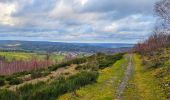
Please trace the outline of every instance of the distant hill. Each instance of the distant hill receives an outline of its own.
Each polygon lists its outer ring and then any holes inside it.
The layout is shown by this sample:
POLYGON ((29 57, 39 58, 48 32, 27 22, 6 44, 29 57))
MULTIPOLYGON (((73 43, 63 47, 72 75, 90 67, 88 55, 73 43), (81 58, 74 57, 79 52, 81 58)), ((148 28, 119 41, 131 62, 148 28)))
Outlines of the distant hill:
POLYGON ((36 52, 36 51, 53 52, 86 52, 90 53, 101 52, 116 52, 125 51, 132 47, 134 45, 132 44, 126 44, 110 43, 71 43, 57 42, 53 42, 37 41, 23 41, 7 40, 0 40, 0 50, 6 50, 13 51, 11 50, 26 51, 31 51, 36 52))
POLYGON ((79 45, 86 45, 99 47, 108 48, 130 48, 134 46, 134 44, 122 43, 79 43, 79 45))

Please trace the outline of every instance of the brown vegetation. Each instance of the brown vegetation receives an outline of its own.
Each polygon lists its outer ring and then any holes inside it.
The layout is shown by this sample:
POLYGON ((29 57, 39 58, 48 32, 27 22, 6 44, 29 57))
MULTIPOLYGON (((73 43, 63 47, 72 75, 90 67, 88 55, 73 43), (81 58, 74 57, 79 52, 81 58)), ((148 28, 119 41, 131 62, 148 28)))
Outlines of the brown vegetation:
POLYGON ((0 74, 3 75, 8 75, 18 72, 28 71, 44 68, 46 68, 53 64, 54 63, 49 60, 41 60, 33 59, 29 61, 20 61, 6 62, 2 60, 0 60, 0 74))
POLYGON ((139 44, 135 45, 134 50, 141 53, 146 52, 154 51, 155 50, 159 48, 168 47, 170 46, 170 34, 160 33, 153 33, 155 34, 151 35, 148 39, 141 43, 137 43, 139 44))
POLYGON ((137 44, 134 48, 134 50, 141 53, 150 52, 155 50, 159 48, 168 47, 170 47, 170 0, 162 0, 158 2, 155 5, 155 12, 158 17, 159 15, 159 19, 158 22, 155 26, 154 34, 149 37, 148 39, 143 42, 137 44))

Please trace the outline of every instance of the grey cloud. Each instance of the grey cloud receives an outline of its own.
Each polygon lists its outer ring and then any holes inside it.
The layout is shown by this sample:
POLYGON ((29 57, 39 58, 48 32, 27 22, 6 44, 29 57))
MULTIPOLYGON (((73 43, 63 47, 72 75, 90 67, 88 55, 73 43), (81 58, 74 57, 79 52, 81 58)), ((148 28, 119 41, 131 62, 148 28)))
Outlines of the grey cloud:
POLYGON ((16 12, 12 13, 11 18, 17 22, 13 26, 2 24, 0 21, 0 39, 9 37, 7 38, 11 39, 13 37, 17 39, 20 37, 24 37, 30 39, 36 39, 34 40, 41 39, 55 41, 78 41, 82 42, 93 41, 118 42, 122 41, 135 42, 146 37, 151 31, 155 21, 152 15, 153 3, 158 0, 97 0, 88 0, 88 2, 82 6, 79 2, 81 0, 1 0, 0 2, 1 4, 6 3, 14 3, 17 7, 16 12), (58 8, 61 1, 65 7, 58 8), (68 9, 62 9, 66 7, 68 9), (112 26, 113 23, 116 26, 112 26), (109 29, 105 29, 107 26, 109 29))

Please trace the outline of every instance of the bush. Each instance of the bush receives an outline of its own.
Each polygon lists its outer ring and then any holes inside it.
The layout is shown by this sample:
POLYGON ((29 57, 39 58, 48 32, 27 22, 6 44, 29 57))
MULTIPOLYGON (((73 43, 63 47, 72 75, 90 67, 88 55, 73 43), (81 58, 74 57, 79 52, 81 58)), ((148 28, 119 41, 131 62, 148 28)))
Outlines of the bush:
POLYGON ((58 69, 59 68, 65 67, 70 65, 72 63, 68 62, 65 62, 55 65, 49 67, 48 70, 50 71, 54 71, 58 69))
POLYGON ((100 69, 102 69, 106 67, 108 67, 115 63, 116 61, 121 59, 123 57, 124 53, 117 53, 119 54, 111 55, 102 55, 102 56, 98 58, 98 65, 100 69))
POLYGON ((87 58, 87 63, 86 63, 82 65, 78 65, 76 68, 76 70, 91 70, 94 71, 99 69, 97 68, 102 69, 108 67, 115 63, 116 61, 121 59, 123 57, 124 53, 120 53, 112 55, 107 55, 102 53, 98 53, 95 55, 93 55, 87 58))
POLYGON ((82 58, 78 58, 65 62, 59 63, 61 64, 54 65, 48 68, 50 72, 51 71, 54 71, 58 69, 59 68, 70 66, 72 64, 81 64, 86 62, 86 57, 82 58))
POLYGON ((83 72, 72 76, 67 79, 61 78, 46 86, 45 86, 42 88, 34 92, 29 96, 28 95, 29 100, 56 100, 56 96, 57 97, 67 92, 74 91, 74 90, 91 83, 95 82, 98 76, 98 73, 96 72, 83 72))
POLYGON ((13 79, 13 78, 17 78, 12 75, 10 76, 8 76, 4 79, 7 81, 9 81, 13 79))
MULTIPOLYGON (((69 92, 74 91, 74 90, 91 83, 96 82, 97 76, 98 78, 98 73, 96 72, 82 72, 75 75, 68 77, 69 78, 60 77, 56 80, 48 84, 44 83, 45 82, 40 82, 36 84, 27 84, 17 89, 16 92, 8 91, 6 90, 0 91, 0 100, 56 100, 57 97, 65 93, 69 92)), ((9 83, 14 84, 18 84, 20 82, 19 79, 13 79, 9 81, 11 82, 9 83)))
POLYGON ((86 64, 84 65, 77 65, 75 69, 78 70, 84 70, 89 69, 86 64))
POLYGON ((82 69, 91 69, 91 67, 93 67, 92 69, 95 69, 99 67, 101 69, 105 68, 106 67, 111 66, 112 64, 118 60, 119 60, 123 57, 124 53, 120 53, 113 55, 107 55, 102 53, 98 53, 95 55, 93 55, 89 57, 78 58, 65 62, 55 65, 52 66, 47 69, 50 71, 54 71, 58 69, 58 68, 70 66, 72 64, 82 64, 87 62, 93 65, 94 66, 89 65, 91 66, 87 65, 78 65, 77 70, 82 69), (94 61, 97 60, 95 65, 90 62, 93 61, 94 61), (81 68, 82 67, 84 68, 81 68))
POLYGON ((32 79, 39 78, 45 76, 46 76, 51 72, 47 71, 34 71, 31 73, 31 77, 32 79))
POLYGON ((24 71, 22 72, 14 73, 13 76, 18 77, 30 74, 30 72, 24 71))
POLYGON ((41 72, 37 71, 38 72, 34 71, 31 73, 31 78, 33 79, 38 78, 43 76, 43 74, 41 72))
POLYGON ((86 62, 86 57, 82 58, 77 58, 72 60, 71 63, 74 64, 81 64, 86 62))
POLYGON ((44 87, 45 83, 43 82, 39 82, 35 84, 26 84, 18 89, 17 88, 17 93, 21 95, 22 100, 27 100, 30 95, 35 91, 43 87, 44 87))
POLYGON ((14 92, 7 90, 0 90, 0 100, 20 100, 18 95, 14 92))
POLYGON ((97 65, 93 63, 86 63, 88 64, 81 65, 77 65, 75 69, 78 70, 84 70, 97 71, 98 69, 97 65))
POLYGON ((2 78, 0 78, 0 86, 6 85, 5 84, 5 80, 2 78))
POLYGON ((18 78, 11 78, 13 79, 9 80, 9 84, 12 85, 17 85, 22 83, 22 80, 18 78))
POLYGON ((0 74, 0 78, 5 78, 5 76, 1 75, 0 74))

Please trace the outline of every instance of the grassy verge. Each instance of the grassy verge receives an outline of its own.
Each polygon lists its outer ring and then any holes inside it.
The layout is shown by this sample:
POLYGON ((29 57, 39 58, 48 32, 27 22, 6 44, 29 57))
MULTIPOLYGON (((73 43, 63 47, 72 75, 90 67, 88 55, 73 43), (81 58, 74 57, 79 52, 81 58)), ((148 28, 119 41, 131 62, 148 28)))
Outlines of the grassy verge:
POLYGON ((106 68, 100 71, 98 80, 96 81, 98 82, 91 85, 86 86, 74 92, 70 93, 64 95, 59 98, 61 100, 67 100, 74 99, 72 100, 76 99, 79 100, 80 98, 84 100, 113 100, 116 90, 116 88, 119 84, 121 79, 123 78, 124 74, 125 66, 127 66, 126 63, 127 65, 127 60, 123 58, 124 59, 119 60, 111 67, 106 68))
POLYGON ((140 56, 135 54, 133 57, 134 67, 135 65, 135 70, 134 74, 131 79, 130 79, 128 84, 124 92, 123 97, 124 100, 136 100, 140 99, 145 100, 166 100, 166 99, 163 92, 162 91, 161 87, 158 85, 154 77, 152 76, 151 71, 152 70, 145 70, 144 67, 140 66, 142 65, 141 61, 140 56))

